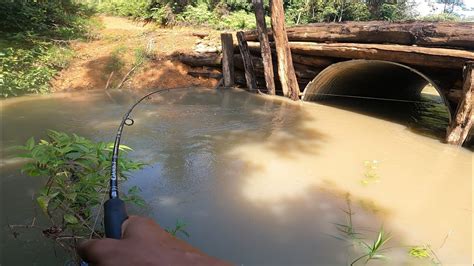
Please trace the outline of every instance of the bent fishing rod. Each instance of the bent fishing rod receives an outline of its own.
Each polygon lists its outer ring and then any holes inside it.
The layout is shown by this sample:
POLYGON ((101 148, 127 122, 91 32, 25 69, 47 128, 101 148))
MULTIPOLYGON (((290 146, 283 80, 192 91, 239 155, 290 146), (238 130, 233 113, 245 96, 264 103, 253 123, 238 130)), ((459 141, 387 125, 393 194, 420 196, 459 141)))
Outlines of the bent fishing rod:
POLYGON ((104 220, 105 234, 107 238, 120 239, 121 237, 121 227, 123 223, 128 217, 126 210, 124 201, 119 198, 118 180, 119 176, 118 165, 118 161, 120 148, 120 144, 123 131, 125 125, 130 126, 134 125, 134 120, 130 116, 135 107, 141 103, 144 100, 155 94, 158 94, 169 91, 171 89, 160 89, 145 95, 132 105, 130 109, 125 114, 122 119, 117 131, 113 148, 111 163, 111 172, 109 192, 109 198, 104 205, 104 220))

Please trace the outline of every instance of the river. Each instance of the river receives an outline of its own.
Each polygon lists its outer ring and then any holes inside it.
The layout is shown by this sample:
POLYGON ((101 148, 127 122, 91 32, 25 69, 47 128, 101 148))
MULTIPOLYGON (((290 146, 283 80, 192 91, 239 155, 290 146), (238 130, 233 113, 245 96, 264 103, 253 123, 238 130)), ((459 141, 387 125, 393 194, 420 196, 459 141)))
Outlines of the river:
MULTIPOLYGON (((136 109, 133 116, 136 124, 126 128, 122 142, 135 150, 128 156, 149 163, 144 169, 133 173, 123 190, 138 184, 148 205, 144 208, 130 207, 130 213, 151 216, 164 227, 172 227, 178 219, 186 223, 190 237, 185 240, 209 254, 235 263, 247 265, 265 264, 270 265, 348 265, 361 253, 359 249, 342 240, 336 224, 347 224, 349 217, 344 211, 351 207, 353 227, 371 244, 381 227, 392 236, 384 253, 388 258, 370 265, 430 265, 430 258, 416 259, 408 255, 411 246, 429 246, 444 265, 471 265, 472 243, 472 175, 473 159, 471 150, 443 144, 440 140, 448 117, 440 104, 380 103, 364 100, 334 100, 325 104, 301 103, 255 95, 236 90, 189 89, 172 91, 154 97, 136 109)), ((30 223, 32 217, 39 213, 33 197, 42 180, 24 175, 19 170, 24 161, 13 158, 17 152, 11 146, 22 144, 31 136, 44 137, 48 129, 73 132, 98 141, 112 141, 120 118, 141 93, 126 91, 89 91, 53 94, 44 96, 25 96, 1 101, 1 214, 1 265, 64 265, 65 260, 59 249, 43 239, 38 232, 25 232, 15 239, 6 225, 30 223)))

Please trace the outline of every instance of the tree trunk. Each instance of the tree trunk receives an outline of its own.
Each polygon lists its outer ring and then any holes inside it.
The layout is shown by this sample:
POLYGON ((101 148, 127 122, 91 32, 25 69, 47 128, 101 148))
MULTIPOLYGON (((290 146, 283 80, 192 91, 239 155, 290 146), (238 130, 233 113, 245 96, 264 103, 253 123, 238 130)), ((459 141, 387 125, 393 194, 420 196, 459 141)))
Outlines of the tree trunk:
POLYGON ((205 66, 216 67, 221 67, 222 63, 222 55, 214 53, 209 53, 205 54, 181 54, 174 56, 177 60, 187 65, 195 67, 205 66))
POLYGON ((268 94, 275 95, 275 87, 273 67, 271 50, 269 42, 268 36, 265 19, 265 15, 264 8, 262 0, 252 0, 255 11, 258 38, 260 45, 261 55, 263 59, 264 70, 265 76, 266 86, 268 94))
POLYGON ((282 0, 270 0, 271 12, 272 28, 273 30, 277 56, 278 62, 278 71, 284 95, 294 100, 298 100, 300 91, 294 71, 292 59, 285 28, 285 20, 282 0))
POLYGON ((252 62, 251 57, 247 43, 244 38, 243 32, 239 30, 236 34, 239 46, 240 54, 243 62, 246 80, 248 90, 250 91, 257 91, 257 87, 255 74, 254 67, 252 62))
POLYGON ((462 145, 466 139, 471 129, 473 122, 474 117, 473 109, 473 105, 474 97, 473 99, 474 89, 474 74, 473 72, 474 62, 469 62, 466 66, 464 70, 464 79, 463 92, 461 100, 458 105, 455 115, 455 117, 450 125, 447 130, 447 136, 446 141, 451 144, 462 145))
MULTIPOLYGON (((307 24, 309 25, 290 27, 287 31, 289 41, 333 42, 374 43, 384 44, 385 43, 434 47, 450 47, 474 50, 474 28, 473 23, 465 22, 409 22, 397 23, 377 21, 369 22, 322 23, 307 24)), ((258 40, 256 31, 245 32, 247 41, 256 41, 258 40)))
POLYGON ((233 56, 234 52, 233 39, 232 34, 226 33, 222 33, 221 35, 222 51, 222 70, 224 81, 224 86, 226 87, 230 87, 234 85, 234 67, 233 56))

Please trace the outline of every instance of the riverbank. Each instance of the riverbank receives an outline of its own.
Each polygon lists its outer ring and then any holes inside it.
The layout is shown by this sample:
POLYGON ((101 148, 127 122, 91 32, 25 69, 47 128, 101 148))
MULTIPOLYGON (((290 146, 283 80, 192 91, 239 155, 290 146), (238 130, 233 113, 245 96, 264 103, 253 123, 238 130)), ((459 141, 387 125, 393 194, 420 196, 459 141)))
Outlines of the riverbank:
POLYGON ((198 34, 196 28, 161 28, 151 23, 147 24, 140 22, 135 22, 125 18, 106 16, 99 16, 98 19, 103 26, 97 30, 95 39, 88 41, 75 41, 70 43, 75 55, 68 67, 62 70, 52 81, 52 91, 66 91, 100 89, 113 89, 118 87, 138 90, 165 87, 170 88, 199 86, 200 87, 211 87, 217 84, 217 80, 189 76, 187 72, 192 69, 175 59, 175 55, 179 53, 193 53, 194 46, 200 41, 217 44, 219 40, 219 31, 206 29, 205 36, 198 34))

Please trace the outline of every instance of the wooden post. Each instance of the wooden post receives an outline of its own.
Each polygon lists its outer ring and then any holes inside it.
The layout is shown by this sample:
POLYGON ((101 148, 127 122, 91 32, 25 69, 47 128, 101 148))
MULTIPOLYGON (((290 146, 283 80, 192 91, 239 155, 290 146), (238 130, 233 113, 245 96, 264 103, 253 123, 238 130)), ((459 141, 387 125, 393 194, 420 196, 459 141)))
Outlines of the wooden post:
POLYGON ((464 73, 463 92, 456 111, 455 116, 453 120, 447 130, 447 136, 446 141, 451 144, 462 145, 466 139, 473 124, 473 105, 474 97, 473 99, 474 89, 474 75, 473 70, 474 66, 474 62, 468 62, 464 69, 464 73))
POLYGON ((247 86, 250 92, 251 91, 257 91, 256 77, 248 46, 244 36, 244 32, 240 31, 236 33, 236 34, 238 42, 240 53, 241 54, 244 66, 245 75, 247 86))
POLYGON ((226 87, 230 87, 234 85, 234 68, 233 55, 234 51, 233 40, 232 34, 228 33, 222 33, 221 35, 222 51, 223 56, 222 59, 222 70, 224 81, 224 86, 226 87))
POLYGON ((300 91, 294 70, 290 49, 288 43, 288 39, 286 31, 283 4, 282 0, 270 0, 272 28, 276 49, 278 64, 278 72, 282 87, 283 94, 293 100, 298 100, 300 91))
POLYGON ((252 0, 255 11, 257 31, 258 33, 258 38, 260 42, 260 46, 261 54, 263 59, 264 75, 268 94, 273 95, 275 94, 275 88, 274 73, 273 68, 271 50, 266 26, 265 17, 264 6, 262 0, 252 0))

